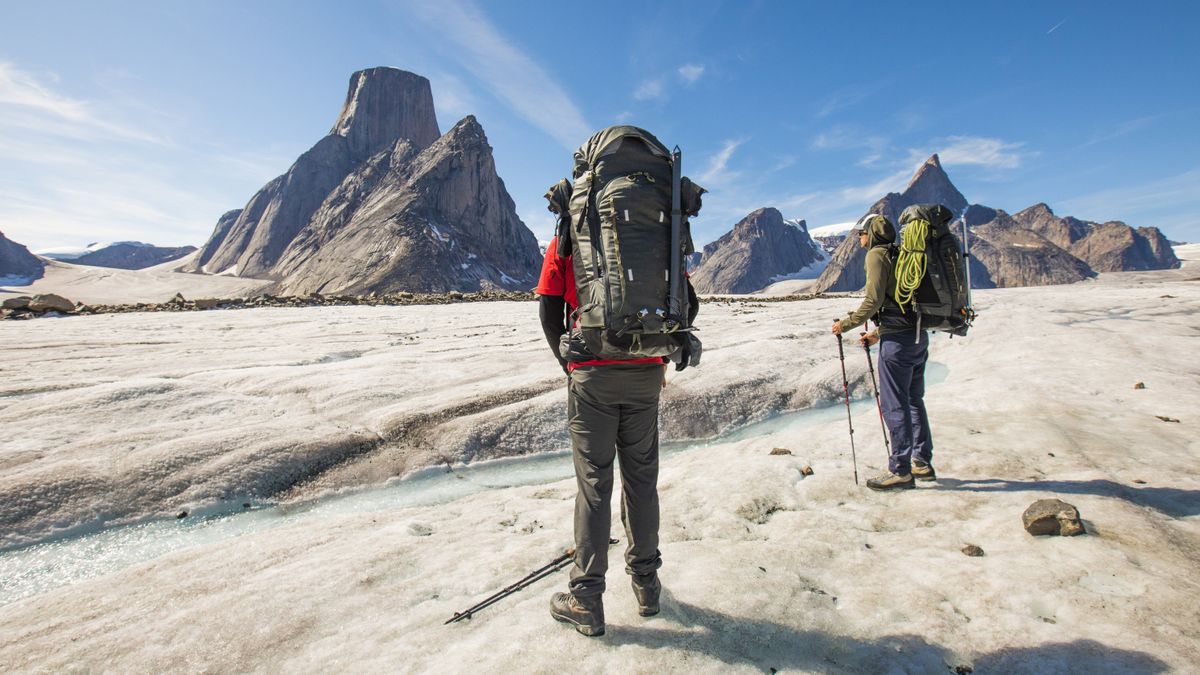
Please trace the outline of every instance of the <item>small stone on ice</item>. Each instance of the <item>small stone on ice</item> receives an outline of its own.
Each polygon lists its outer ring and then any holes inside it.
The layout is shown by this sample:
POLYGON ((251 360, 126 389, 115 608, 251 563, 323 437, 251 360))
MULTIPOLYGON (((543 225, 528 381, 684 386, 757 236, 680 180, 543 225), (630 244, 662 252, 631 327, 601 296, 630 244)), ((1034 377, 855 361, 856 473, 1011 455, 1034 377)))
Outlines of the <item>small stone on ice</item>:
POLYGON ((786 455, 792 455, 791 450, 784 448, 777 447, 773 448, 769 454, 773 456, 786 455))
POLYGON ((1146 387, 1145 383, 1139 381, 1134 385, 1134 389, 1137 390, 1145 389, 1146 387))
POLYGON ((181 519, 185 518, 189 515, 188 511, 184 510, 184 511, 179 512, 176 516, 177 519, 181 519))
POLYGON ((1025 530, 1034 536, 1047 535, 1075 536, 1086 533, 1078 511, 1074 506, 1057 499, 1042 499, 1031 504, 1021 516, 1025 530))
POLYGON ((968 544, 962 548, 962 553, 970 557, 981 557, 985 555, 984 550, 979 546, 972 544, 968 544))

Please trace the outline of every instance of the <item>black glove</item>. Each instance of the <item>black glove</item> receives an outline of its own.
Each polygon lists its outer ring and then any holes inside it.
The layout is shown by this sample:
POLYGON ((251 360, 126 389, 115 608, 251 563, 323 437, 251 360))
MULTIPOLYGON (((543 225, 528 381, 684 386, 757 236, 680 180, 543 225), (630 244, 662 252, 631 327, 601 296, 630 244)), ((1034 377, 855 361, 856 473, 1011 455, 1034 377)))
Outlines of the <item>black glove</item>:
POLYGON ((679 356, 679 360, 676 364, 675 369, 677 372, 685 369, 688 367, 691 357, 691 346, 690 341, 685 339, 680 349, 679 356))

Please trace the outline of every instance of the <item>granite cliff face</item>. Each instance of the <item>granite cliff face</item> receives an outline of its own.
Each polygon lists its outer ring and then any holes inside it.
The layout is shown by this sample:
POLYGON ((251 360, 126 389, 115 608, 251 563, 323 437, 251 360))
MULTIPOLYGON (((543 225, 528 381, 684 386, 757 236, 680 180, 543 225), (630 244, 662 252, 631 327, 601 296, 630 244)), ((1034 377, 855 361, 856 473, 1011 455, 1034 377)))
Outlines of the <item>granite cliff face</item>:
POLYGON ((0 279, 7 277, 21 279, 34 280, 43 277, 45 265, 41 259, 29 252, 27 248, 8 239, 0 231, 0 279))
POLYGON ((515 214, 515 206, 497 174, 486 136, 474 116, 465 118, 443 137, 438 131, 428 79, 392 68, 376 68, 353 74, 346 102, 330 134, 299 158, 287 173, 264 186, 243 209, 224 214, 190 270, 276 280, 272 292, 291 294, 508 289, 525 290, 533 285, 540 260, 536 239, 515 214))
POLYGON ((824 250, 808 236, 805 221, 793 223, 785 221, 778 209, 768 207, 756 210, 737 223, 730 232, 704 247, 702 259, 692 274, 692 281, 698 293, 708 294, 731 293, 751 293, 762 289, 781 277, 794 274, 825 260, 824 250))
POLYGON ((987 224, 972 228, 971 255, 976 265, 972 267, 972 286, 976 288, 1030 286, 1073 283, 1097 276, 1087 264, 1034 230, 1023 227, 1015 218, 1002 211, 997 211, 996 217, 987 224))
MULTIPOLYGON (((976 204, 970 204, 952 184, 934 154, 918 171, 904 193, 891 193, 874 204, 868 212, 886 214, 895 224, 904 207, 917 203, 941 203, 963 217, 970 229, 972 285, 977 288, 1025 286, 1071 283, 1094 277, 1097 272, 1127 271, 1172 268, 1180 264, 1167 240, 1157 228, 1132 228, 1118 221, 1100 224, 1069 217, 1060 218, 1043 202, 1012 215, 1000 210, 976 204)), ((865 277, 862 267, 865 254, 854 238, 845 238, 834 252, 832 259, 815 286, 815 291, 856 291, 864 285, 865 277)), ((961 236, 960 226, 956 222, 955 236, 961 236)))

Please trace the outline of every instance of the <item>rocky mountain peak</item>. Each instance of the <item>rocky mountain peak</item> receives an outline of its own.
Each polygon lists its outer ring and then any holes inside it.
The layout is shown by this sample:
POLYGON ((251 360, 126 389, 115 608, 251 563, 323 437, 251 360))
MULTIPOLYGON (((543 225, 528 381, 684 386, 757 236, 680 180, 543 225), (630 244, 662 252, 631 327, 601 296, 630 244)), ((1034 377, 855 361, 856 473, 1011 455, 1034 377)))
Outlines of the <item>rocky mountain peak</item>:
POLYGON ((1018 212, 1015 217, 1022 220, 1022 218, 1031 219, 1046 217, 1054 217, 1054 211, 1044 202, 1040 202, 1018 212))
POLYGON ((903 194, 909 204, 938 203, 945 205, 957 214, 967 207, 968 202, 958 189, 954 186, 941 164, 937 154, 933 154, 918 170, 914 175, 903 194))
POLYGON ((733 229, 735 236, 742 235, 748 235, 752 236, 761 233, 765 230, 784 227, 785 223, 783 216, 776 208, 770 207, 758 208, 749 214, 735 225, 733 229))
POLYGON ((330 134, 345 137, 350 150, 355 155, 365 157, 390 148, 400 139, 408 139, 421 149, 428 147, 441 135, 438 129, 430 85, 426 78, 403 70, 385 67, 377 67, 356 72, 351 75, 346 100, 330 134))
POLYGON ((353 73, 344 108, 332 130, 294 163, 287 173, 266 184, 242 209, 223 216, 208 243, 187 270, 273 280, 273 293, 289 294, 504 289, 528 289, 534 284, 540 259, 536 239, 516 214, 515 205, 498 175, 485 132, 473 115, 465 117, 443 136, 439 133, 428 79, 393 68, 376 68, 353 73))
POLYGON ((771 207, 758 208, 746 216, 721 238, 705 246, 703 255, 692 276, 697 291, 701 293, 748 293, 757 291, 778 280, 805 274, 807 269, 813 277, 825 259, 824 251, 808 234, 804 221, 793 223, 786 221, 778 209, 771 207))

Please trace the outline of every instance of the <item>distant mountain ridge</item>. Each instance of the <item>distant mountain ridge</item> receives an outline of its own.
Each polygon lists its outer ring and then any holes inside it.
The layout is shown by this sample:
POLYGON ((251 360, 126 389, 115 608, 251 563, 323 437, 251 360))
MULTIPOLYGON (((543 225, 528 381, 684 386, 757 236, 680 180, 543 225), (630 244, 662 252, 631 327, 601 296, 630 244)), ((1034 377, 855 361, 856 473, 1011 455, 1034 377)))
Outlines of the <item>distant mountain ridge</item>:
POLYGON ((44 275, 45 264, 42 260, 33 254, 24 246, 7 239, 4 234, 0 231, 0 283, 14 283, 13 280, 30 281, 40 278, 44 275))
MULTIPOLYGON (((1043 202, 1011 215, 1001 210, 969 203, 950 180, 935 153, 920 167, 903 193, 890 193, 875 203, 867 212, 887 215, 899 228, 898 217, 906 206, 921 203, 941 203, 964 218, 970 230, 972 285, 978 288, 1024 286, 1071 283, 1094 277, 1097 272, 1129 271, 1174 268, 1180 265, 1168 241, 1156 227, 1132 228, 1122 222, 1095 223, 1068 217, 1060 218, 1043 202)), ((866 254, 854 238, 847 237, 838 245, 829 264, 812 289, 817 292, 857 291, 866 283, 862 265, 866 254)))
POLYGON ((171 247, 160 247, 138 241, 123 241, 110 243, 92 243, 85 247, 75 248, 63 247, 39 251, 38 254, 49 259, 76 264, 134 270, 142 269, 181 258, 197 250, 195 246, 171 247))
POLYGON ((296 160, 288 172, 265 185, 242 209, 227 212, 219 219, 212 236, 186 270, 275 280, 272 291, 285 294, 509 289, 523 291, 533 286, 540 263, 537 240, 516 214, 515 205, 498 175, 484 131, 473 116, 467 116, 443 136, 438 128, 428 79, 394 68, 375 68, 353 73, 345 103, 329 134, 296 160))
POLYGON ((786 221, 778 210, 771 206, 755 210, 740 221, 726 235, 704 247, 702 257, 690 275, 698 293, 710 294, 725 293, 750 293, 760 290, 774 281, 824 262, 826 258, 824 249, 808 235, 806 221, 786 221))

